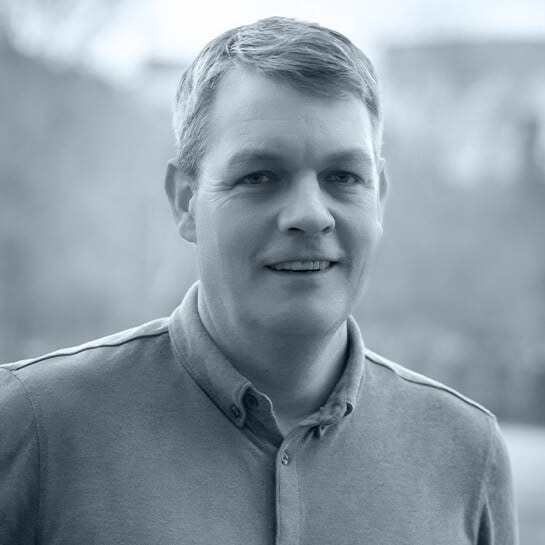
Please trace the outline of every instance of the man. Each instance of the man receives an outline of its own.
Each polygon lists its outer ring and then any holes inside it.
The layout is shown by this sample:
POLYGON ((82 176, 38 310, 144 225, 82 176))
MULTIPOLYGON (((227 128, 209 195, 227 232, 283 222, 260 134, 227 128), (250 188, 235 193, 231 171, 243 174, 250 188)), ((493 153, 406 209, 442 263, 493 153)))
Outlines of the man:
POLYGON ((495 544, 516 544, 512 486, 506 449, 492 413, 449 388, 391 362, 366 349, 351 311, 360 295, 371 256, 382 232, 382 214, 387 187, 381 150, 382 119, 376 80, 370 61, 342 35, 319 26, 282 18, 271 18, 224 33, 207 45, 183 75, 178 89, 174 124, 179 151, 167 170, 165 188, 182 238, 196 245, 200 278, 171 316, 73 349, 3 366, 0 402, 0 543, 5 544, 333 544, 495 544))

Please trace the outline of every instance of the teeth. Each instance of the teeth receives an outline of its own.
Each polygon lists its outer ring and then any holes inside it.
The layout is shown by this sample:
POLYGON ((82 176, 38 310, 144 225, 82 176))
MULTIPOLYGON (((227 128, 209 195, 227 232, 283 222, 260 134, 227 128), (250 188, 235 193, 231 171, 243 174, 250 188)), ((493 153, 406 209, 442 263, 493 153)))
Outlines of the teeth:
POLYGON ((291 261, 277 264, 271 266, 272 269, 279 271, 312 271, 325 270, 331 266, 331 262, 327 261, 291 261))

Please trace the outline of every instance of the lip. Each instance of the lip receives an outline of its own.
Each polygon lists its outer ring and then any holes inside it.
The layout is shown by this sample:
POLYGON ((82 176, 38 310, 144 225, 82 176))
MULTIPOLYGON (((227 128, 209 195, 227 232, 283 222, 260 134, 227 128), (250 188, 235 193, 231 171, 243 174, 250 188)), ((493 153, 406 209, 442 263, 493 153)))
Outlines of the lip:
POLYGON ((305 262, 306 261, 326 261, 334 264, 338 263, 341 259, 322 255, 292 255, 288 256, 285 256, 268 260, 265 266, 269 267, 285 263, 299 261, 305 262))
POLYGON ((325 273, 333 268, 338 262, 334 260, 312 258, 314 259, 300 259, 283 260, 266 265, 266 268, 272 272, 280 274, 312 274, 325 273), (284 266, 283 269, 279 267, 284 266))

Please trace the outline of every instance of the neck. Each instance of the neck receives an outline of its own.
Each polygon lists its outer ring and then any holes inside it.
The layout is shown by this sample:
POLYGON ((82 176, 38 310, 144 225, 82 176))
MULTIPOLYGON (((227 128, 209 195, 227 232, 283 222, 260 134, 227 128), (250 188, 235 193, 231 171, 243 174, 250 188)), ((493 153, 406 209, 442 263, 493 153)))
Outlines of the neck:
POLYGON ((215 343, 238 371, 249 380, 259 390, 267 395, 271 400, 281 428, 287 429, 294 423, 303 419, 324 405, 343 372, 346 360, 347 340, 347 326, 345 321, 336 329, 326 334, 300 335, 275 332, 269 328, 249 327, 233 327, 233 322, 229 320, 214 320, 204 301, 199 297, 198 309, 202 322, 215 343))

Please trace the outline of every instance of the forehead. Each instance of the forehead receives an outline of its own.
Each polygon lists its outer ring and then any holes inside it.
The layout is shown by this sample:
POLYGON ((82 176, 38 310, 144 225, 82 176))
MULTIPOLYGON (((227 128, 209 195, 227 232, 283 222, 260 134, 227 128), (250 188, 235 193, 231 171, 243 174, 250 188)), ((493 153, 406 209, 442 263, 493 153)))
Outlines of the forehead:
POLYGON ((273 80, 261 74, 240 69, 234 69, 228 72, 218 87, 208 120, 207 155, 226 161, 245 148, 264 149, 293 161, 314 160, 325 154, 330 155, 358 151, 363 155, 373 156, 373 137, 372 126, 367 108, 360 98, 350 94, 341 98, 317 97, 301 91, 286 83, 273 80))

